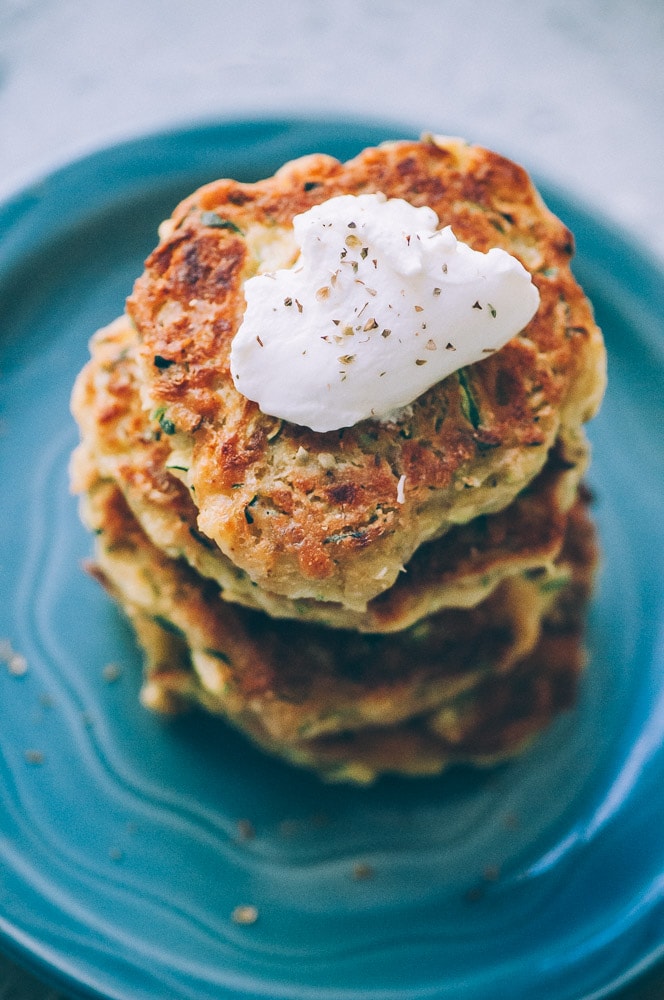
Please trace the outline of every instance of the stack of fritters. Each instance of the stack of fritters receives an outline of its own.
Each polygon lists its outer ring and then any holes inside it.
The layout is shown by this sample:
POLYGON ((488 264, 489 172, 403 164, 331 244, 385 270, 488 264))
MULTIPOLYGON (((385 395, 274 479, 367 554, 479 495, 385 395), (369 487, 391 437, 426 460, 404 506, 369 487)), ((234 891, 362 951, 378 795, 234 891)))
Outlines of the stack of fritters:
POLYGON ((197 191, 175 210, 127 303, 127 314, 94 336, 91 361, 78 378, 72 405, 83 436, 73 462, 74 486, 83 496, 83 517, 98 536, 94 570, 128 613, 146 655, 144 701, 167 712, 190 700, 223 715, 268 749, 337 779, 368 781, 381 772, 433 773, 452 760, 492 761, 515 752, 560 709, 571 704, 582 662, 582 612, 591 584, 596 548, 580 481, 589 457, 582 426, 596 411, 604 390, 606 356, 588 303, 571 274, 572 236, 547 210, 523 170, 495 154, 454 140, 426 139, 368 149, 347 165, 318 154, 287 164, 273 178, 253 184, 222 180, 197 191), (243 283, 249 276, 294 264, 293 216, 332 196, 378 192, 432 208, 457 237, 480 251, 499 245, 523 262, 540 291, 540 308, 530 324, 501 350, 445 379, 389 419, 369 420, 337 432, 319 433, 267 416, 233 387, 228 364, 231 341, 244 315, 243 283))

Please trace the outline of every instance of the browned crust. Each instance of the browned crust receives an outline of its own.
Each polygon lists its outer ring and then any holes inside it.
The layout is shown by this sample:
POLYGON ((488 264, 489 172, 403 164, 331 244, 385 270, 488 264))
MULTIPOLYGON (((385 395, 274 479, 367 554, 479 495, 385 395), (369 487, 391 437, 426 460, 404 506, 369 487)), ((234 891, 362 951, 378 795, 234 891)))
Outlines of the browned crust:
POLYGON ((379 728, 324 738, 291 746, 276 746, 267 733, 258 729, 251 734, 258 743, 300 765, 315 769, 327 779, 368 783, 385 773, 417 776, 438 774, 450 765, 464 763, 487 767, 517 755, 562 712, 572 709, 576 700, 578 685, 586 660, 582 634, 579 628, 571 628, 563 634, 551 634, 545 629, 533 653, 508 674, 489 677, 473 689, 453 708, 454 722, 450 729, 438 732, 430 717, 420 717, 393 728, 379 728))
MULTIPOLYGON (((371 725, 393 725, 434 709, 449 698, 475 686, 487 673, 504 673, 532 650, 538 638, 541 617, 556 596, 544 581, 524 577, 505 580, 489 598, 473 609, 443 611, 394 636, 369 636, 270 619, 267 615, 236 608, 219 601, 216 586, 193 573, 185 564, 170 560, 148 543, 115 485, 98 483, 88 497, 88 519, 98 536, 97 574, 131 615, 148 615, 185 639, 207 691, 206 707, 227 715, 244 728, 259 725, 279 741, 288 742, 317 737, 327 732, 352 731, 371 725)), ((593 546, 571 548, 569 537, 559 564, 567 577, 576 572, 574 560, 584 558, 591 574, 593 546)), ((591 531, 580 503, 569 516, 573 535, 591 531)))
POLYGON ((288 164, 272 178, 251 185, 224 179, 201 189, 176 208, 172 230, 150 256, 126 306, 142 337, 143 369, 155 407, 164 407, 178 433, 193 436, 192 485, 203 528, 230 558, 263 587, 292 596, 320 596, 357 606, 387 587, 421 541, 472 515, 503 506, 542 466, 562 422, 575 425, 595 412, 603 386, 603 348, 589 305, 569 268, 574 246, 569 230, 546 209, 525 172, 511 161, 478 147, 424 140, 368 149, 346 165, 319 154, 288 164), (241 283, 259 266, 244 235, 253 227, 290 229, 293 216, 336 194, 376 191, 432 207, 461 240, 482 251, 499 245, 523 261, 542 295, 539 311, 524 332, 496 354, 466 369, 463 382, 453 375, 418 398, 410 413, 393 424, 366 421, 342 431, 323 434, 285 423, 280 426, 234 389, 229 372, 229 349, 245 308, 241 283), (296 462, 298 450, 334 456, 332 466, 296 462), (382 553, 389 553, 390 572, 386 581, 371 580, 382 553), (468 484, 480 486, 476 511, 458 493, 468 484), (205 225, 209 211, 228 221, 228 229, 205 225), (405 503, 397 503, 397 485, 406 476, 405 503))
POLYGON ((263 615, 232 609, 214 601, 214 588, 181 565, 165 559, 147 544, 115 486, 100 484, 90 497, 101 529, 100 564, 92 568, 95 575, 117 598, 129 613, 149 656, 144 696, 151 706, 167 712, 191 701, 224 716, 267 749, 333 778, 365 782, 386 771, 414 774, 435 773, 451 762, 465 760, 486 764, 518 752, 554 716, 574 703, 577 681, 585 660, 582 638, 584 609, 591 589, 597 557, 596 540, 583 495, 570 513, 562 558, 570 577, 540 618, 540 611, 520 623, 519 604, 534 597, 532 585, 511 593, 514 582, 472 611, 437 614, 401 636, 372 639, 301 625, 275 622, 263 615), (125 557, 144 580, 151 580, 159 593, 140 606, 121 568, 125 557), (193 672, 189 657, 200 666, 200 652, 205 649, 219 667, 217 679, 193 672))

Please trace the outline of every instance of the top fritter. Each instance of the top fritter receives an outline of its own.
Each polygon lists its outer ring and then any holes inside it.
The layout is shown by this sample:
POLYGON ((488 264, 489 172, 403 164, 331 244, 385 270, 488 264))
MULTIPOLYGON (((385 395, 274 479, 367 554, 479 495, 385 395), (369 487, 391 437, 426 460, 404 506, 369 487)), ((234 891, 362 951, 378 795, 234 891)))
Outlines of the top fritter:
MULTIPOLYGON (((547 210, 523 169, 500 156, 456 140, 427 138, 420 142, 398 142, 367 150, 346 165, 320 154, 288 163, 274 177, 249 185, 225 179, 204 187, 183 202, 161 229, 161 240, 127 304, 140 336, 144 401, 172 445, 168 468, 184 480, 198 509, 198 528, 263 589, 290 597, 339 602, 357 610, 391 585, 419 545, 476 516, 501 510, 538 474, 561 431, 575 430, 597 410, 605 385, 605 350, 589 304, 571 273, 572 240, 567 228, 547 210), (293 266, 297 255, 292 219, 332 197, 375 193, 432 209, 456 238, 481 252, 500 247, 522 262, 540 293, 539 308, 528 326, 499 350, 443 379, 398 412, 325 433, 267 415, 235 388, 230 369, 231 345, 245 314, 244 284, 251 276, 293 266)), ((434 339, 445 331, 426 331, 434 339)))

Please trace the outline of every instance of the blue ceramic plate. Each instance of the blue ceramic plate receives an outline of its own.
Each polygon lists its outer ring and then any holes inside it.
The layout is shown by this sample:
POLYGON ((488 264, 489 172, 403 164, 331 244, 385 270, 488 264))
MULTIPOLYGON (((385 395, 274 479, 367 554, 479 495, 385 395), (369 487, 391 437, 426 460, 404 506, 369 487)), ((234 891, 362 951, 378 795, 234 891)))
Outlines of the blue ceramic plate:
POLYGON ((0 209, 0 245, 2 538, 0 544, 0 931, 4 948, 59 985, 84 996, 137 1000, 237 998, 371 1000, 601 997, 661 955, 664 938, 664 689, 661 525, 664 520, 664 338, 662 274, 612 229, 548 188, 544 195, 578 236, 577 274, 592 298, 609 344, 611 381, 603 412, 592 426, 597 517, 604 550, 603 571, 589 626, 590 663, 577 710, 559 720, 523 758, 486 776, 458 771, 435 780, 383 780, 368 790, 323 786, 313 777, 269 759, 211 718, 164 721, 138 707, 140 661, 125 622, 80 565, 92 548, 67 487, 67 462, 78 435, 67 410, 71 383, 86 357, 89 334, 116 315, 155 240, 157 222, 194 186, 223 174, 256 180, 295 155, 320 149, 344 158, 396 132, 385 125, 322 121, 263 121, 202 127, 141 139, 76 162, 29 189, 0 209), (239 904, 257 907, 258 921, 243 926, 230 919, 239 904))

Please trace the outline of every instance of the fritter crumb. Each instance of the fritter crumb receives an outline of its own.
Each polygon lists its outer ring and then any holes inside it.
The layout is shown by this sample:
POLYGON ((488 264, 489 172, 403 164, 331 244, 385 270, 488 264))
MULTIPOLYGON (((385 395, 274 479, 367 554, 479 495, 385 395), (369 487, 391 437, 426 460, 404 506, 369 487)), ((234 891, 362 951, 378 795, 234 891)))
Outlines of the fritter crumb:
POLYGON ((243 904, 235 907, 232 912, 231 918, 234 923, 241 925, 251 925, 257 922, 259 915, 258 909, 255 906, 243 904))

